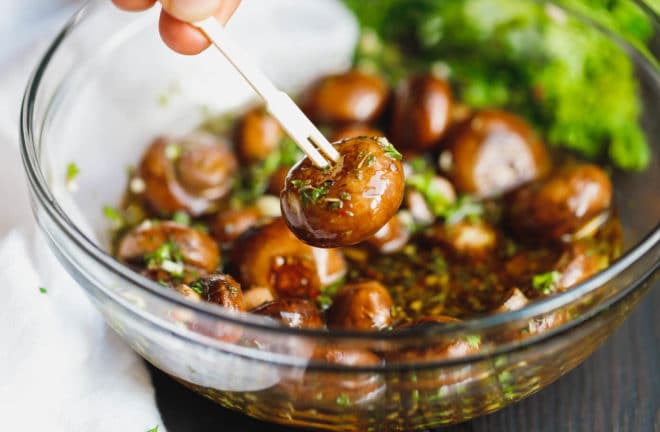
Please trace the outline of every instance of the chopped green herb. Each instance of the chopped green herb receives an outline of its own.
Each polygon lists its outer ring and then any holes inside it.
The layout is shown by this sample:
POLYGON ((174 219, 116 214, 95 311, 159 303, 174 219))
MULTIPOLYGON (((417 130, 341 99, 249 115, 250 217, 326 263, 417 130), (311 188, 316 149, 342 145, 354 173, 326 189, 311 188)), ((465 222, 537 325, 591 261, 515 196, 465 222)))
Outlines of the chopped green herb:
POLYGON ((183 150, 181 146, 177 143, 170 143, 172 144, 168 144, 165 148, 165 157, 170 160, 174 160, 178 159, 181 155, 183 150))
POLYGON ((169 287, 170 285, 169 283, 163 280, 157 280, 158 284, 165 287, 169 287))
POLYGON ((103 206, 103 212, 104 216, 113 224, 114 228, 119 229, 124 225, 124 219, 122 213, 117 209, 111 206, 103 206))
POLYGON ((195 229, 202 232, 207 233, 209 232, 209 227, 201 223, 196 223, 191 225, 191 228, 195 229))
POLYGON ((328 209, 333 210, 338 210, 343 207, 343 205, 342 201, 338 198, 325 198, 325 202, 327 203, 328 209))
POLYGON ((158 98, 158 104, 163 107, 168 105, 169 101, 169 96, 166 94, 160 94, 158 98))
POLYGON ((350 406, 352 402, 350 398, 347 394, 343 393, 336 397, 336 404, 343 407, 350 406))
POLYGON ((474 199, 467 195, 465 195, 458 198, 455 203, 448 207, 444 213, 445 221, 447 225, 451 225, 468 218, 472 222, 476 222, 483 213, 483 207, 481 203, 474 201, 474 199))
POLYGON ((80 171, 77 165, 73 162, 72 162, 67 165, 66 174, 66 182, 68 185, 72 184, 80 172, 80 171))
POLYGON ((175 277, 179 277, 183 275, 184 267, 182 255, 177 245, 170 240, 164 243, 155 250, 154 252, 146 254, 144 258, 148 269, 154 270, 159 269, 165 271, 175 277))
POLYGON ((406 180, 407 185, 414 188, 422 194, 432 213, 436 216, 443 216, 450 206, 449 201, 445 196, 442 190, 438 187, 439 183, 435 179, 436 175, 433 169, 424 158, 418 158, 413 160, 409 163, 413 170, 413 174, 409 176, 406 180))
POLYGON ((351 196, 348 192, 347 192, 344 191, 339 194, 339 198, 342 200, 350 200, 351 196))
POLYGON ((325 286, 321 288, 321 293, 316 299, 317 303, 322 310, 327 310, 332 304, 332 299, 338 290, 346 281, 342 278, 331 284, 325 286))
POLYGON ((203 295, 204 291, 204 287, 201 282, 197 281, 193 282, 194 283, 189 284, 189 287, 198 294, 201 295, 203 295))
POLYGON ((151 429, 150 429, 146 432, 158 432, 158 430, 159 426, 157 425, 151 429))
POLYGON ((396 149, 392 143, 388 141, 385 137, 378 137, 378 141, 382 148, 383 146, 383 151, 385 155, 392 159, 398 160, 402 160, 403 158, 402 154, 396 149))
POLYGON ((278 168, 291 166, 300 158, 302 154, 293 140, 286 136, 280 143, 279 148, 268 155, 266 159, 249 167, 243 175, 236 181, 231 205, 236 208, 239 208, 246 204, 251 204, 267 190, 270 180, 272 176, 278 168))
POLYGON ((317 187, 312 186, 309 180, 302 181, 298 180, 293 180, 292 183, 299 191, 304 208, 319 203, 328 193, 329 189, 333 183, 331 180, 327 180, 317 187))
POLYGON ((326 310, 327 309, 331 306, 332 302, 332 298, 326 295, 319 295, 316 300, 318 305, 322 310, 326 310))
POLYGON ((443 256, 437 255, 427 264, 427 268, 434 273, 439 274, 446 273, 447 269, 447 264, 443 256))
POLYGON ((466 338, 468 344, 474 349, 478 349, 481 345, 481 341, 480 336, 476 335, 468 335, 466 338))
POLYGON ((191 219, 189 215, 186 212, 182 211, 178 211, 173 214, 172 219, 175 222, 185 225, 190 225, 191 219))
POLYGON ((39 292, 42 294, 47 294, 47 289, 43 287, 39 287, 39 292))
POLYGON ((536 290, 545 295, 549 295, 554 291, 561 275, 558 271, 552 271, 544 273, 533 276, 532 281, 532 287, 536 290))

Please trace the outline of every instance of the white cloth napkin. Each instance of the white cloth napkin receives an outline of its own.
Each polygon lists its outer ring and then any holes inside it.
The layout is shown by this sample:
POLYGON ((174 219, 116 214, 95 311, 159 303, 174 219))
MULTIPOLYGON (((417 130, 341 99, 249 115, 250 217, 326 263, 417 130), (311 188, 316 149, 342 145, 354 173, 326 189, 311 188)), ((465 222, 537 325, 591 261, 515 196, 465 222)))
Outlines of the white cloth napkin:
MULTIPOLYGON (((21 98, 27 79, 46 43, 37 43, 21 57, 11 56, 12 65, 0 62, 0 431, 114 431, 147 431, 158 425, 161 432, 165 429, 156 406, 150 377, 141 359, 106 326, 83 292, 56 261, 33 221, 29 206, 18 144, 18 116, 21 98)), ((241 7, 241 23, 270 21, 268 8, 276 4, 296 10, 301 9, 299 0, 246 0, 241 7)), ((319 30, 299 19, 278 36, 290 41, 302 34, 318 36, 319 30), (299 34, 291 34, 297 24, 299 34)), ((44 41, 49 41, 65 17, 54 18, 50 16, 47 25, 32 25, 44 41)), ((260 41, 253 32, 245 30, 242 42, 247 47, 274 43, 277 38, 272 36, 260 41)), ((328 7, 333 0, 316 1, 303 4, 307 7, 328 7)), ((356 30, 353 22, 347 17, 347 27, 356 30)), ((262 34, 270 31, 261 26, 262 34)))

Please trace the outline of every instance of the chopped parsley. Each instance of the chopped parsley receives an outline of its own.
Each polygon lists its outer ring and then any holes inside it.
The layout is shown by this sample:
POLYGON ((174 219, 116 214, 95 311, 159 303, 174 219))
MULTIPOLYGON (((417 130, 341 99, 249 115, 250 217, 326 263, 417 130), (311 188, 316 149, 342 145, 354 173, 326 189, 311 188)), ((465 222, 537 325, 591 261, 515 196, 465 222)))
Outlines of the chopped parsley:
POLYGON ((178 211, 174 213, 172 217, 172 221, 185 225, 190 225, 191 221, 190 217, 186 212, 182 211, 178 211))
POLYGON ((347 394, 343 393, 336 397, 336 404, 343 407, 350 406, 352 403, 350 398, 347 394))
POLYGON ((317 187, 312 186, 310 180, 293 179, 290 183, 298 189, 302 201, 303 207, 308 207, 322 201, 328 193, 330 188, 334 182, 331 180, 327 180, 317 187))
POLYGON ((158 432, 159 427, 157 424, 156 426, 148 430, 147 432, 158 432))
POLYGON ((117 209, 111 206, 103 206, 103 212, 104 216, 110 221, 115 229, 121 228, 124 224, 124 218, 121 212, 117 209))
POLYGON ((165 153, 165 157, 170 160, 177 160, 181 155, 183 150, 180 144, 176 143, 171 143, 166 146, 164 151, 165 153))
POLYGON ((445 218, 446 225, 451 225, 463 220, 467 219, 472 222, 477 221, 483 213, 483 205, 467 195, 463 195, 457 199, 455 203, 454 203, 446 209, 443 215, 445 218))
POLYGON ((39 292, 42 294, 47 294, 48 292, 46 288, 44 287, 39 287, 39 292))
POLYGON ((151 253, 145 254, 145 261, 148 269, 155 270, 162 270, 175 277, 179 277, 183 275, 184 268, 183 259, 178 246, 170 240, 168 240, 151 253))
POLYGON ((422 194, 432 213, 436 216, 443 216, 450 207, 450 203, 448 199, 438 187, 438 182, 434 181, 435 174, 432 168, 430 168, 424 159, 416 159, 411 165, 415 173, 411 175, 406 179, 407 185, 414 188, 422 194))
POLYGON ((544 273, 533 276, 532 281, 532 287, 538 291, 542 294, 547 295, 551 294, 555 289, 560 277, 560 273, 557 271, 552 271, 544 273))
POLYGON ((160 279, 156 282, 160 285, 165 287, 169 287, 170 285, 167 281, 161 280, 160 279))
POLYGON ((302 154, 293 140, 288 137, 284 137, 280 143, 278 150, 271 152, 264 160, 249 167, 241 177, 236 182, 232 199, 232 207, 240 207, 244 204, 251 204, 267 190, 271 178, 275 171, 281 167, 287 167, 292 165, 298 161, 302 154))
POLYGON ((345 280, 343 278, 331 284, 325 286, 321 288, 321 293, 317 296, 316 301, 318 305, 321 310, 327 310, 332 304, 333 298, 336 293, 340 287, 344 284, 345 280))
POLYGON ((76 163, 72 162, 71 162, 67 165, 66 174, 66 181, 67 185, 72 185, 75 180, 79 174, 80 170, 76 163))
POLYGON ((191 228, 195 229, 204 233, 208 233, 209 231, 209 227, 204 224, 200 223, 196 223, 191 225, 191 228))
POLYGON ((398 160, 402 160, 403 158, 402 154, 397 150, 391 142, 384 137, 378 137, 378 141, 382 148, 385 155, 392 159, 398 160))
POLYGON ((195 292, 200 295, 203 295, 204 291, 204 287, 200 281, 196 281, 190 284, 189 283, 189 287, 195 292))
POLYGON ((477 349, 480 347, 481 341, 480 336, 476 335, 468 335, 466 338, 467 342, 473 349, 477 349))

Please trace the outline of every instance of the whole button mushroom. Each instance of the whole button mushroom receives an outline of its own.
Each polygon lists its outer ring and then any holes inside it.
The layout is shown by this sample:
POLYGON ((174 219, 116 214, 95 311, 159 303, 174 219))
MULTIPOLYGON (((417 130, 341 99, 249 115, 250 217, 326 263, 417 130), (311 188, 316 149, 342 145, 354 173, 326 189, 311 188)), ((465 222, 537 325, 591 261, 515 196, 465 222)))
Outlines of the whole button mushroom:
MULTIPOLYGON (((475 335, 462 337, 450 336, 444 337, 428 337, 426 342, 418 346, 394 348, 385 352, 385 359, 387 364, 416 363, 414 364, 439 362, 454 358, 459 358, 475 354, 481 349, 481 338, 475 335)), ((417 391, 435 390, 442 387, 446 388, 448 392, 457 391, 453 386, 470 380, 486 372, 485 367, 462 363, 455 366, 447 366, 440 368, 431 368, 417 372, 415 381, 403 380, 395 388, 402 391, 417 391)), ((435 327, 447 326, 461 321, 447 316, 433 316, 423 318, 397 326, 396 329, 415 329, 419 331, 430 330, 435 327)))
POLYGON ((459 125, 446 140, 445 148, 440 155, 440 167, 448 176, 459 192, 476 195, 480 197, 493 197, 510 191, 523 184, 542 177, 549 172, 552 163, 544 145, 525 121, 515 115, 499 110, 484 110, 476 113, 468 120, 459 125))
POLYGON ((333 142, 341 141, 347 139, 366 136, 367 137, 383 137, 386 135, 381 131, 371 126, 364 124, 354 124, 350 125, 344 126, 336 130, 330 139, 333 142))
POLYGON ((400 220, 398 216, 395 216, 376 233, 365 242, 376 250, 382 253, 393 253, 402 249, 410 238, 410 233, 409 231, 400 220))
POLYGON ((292 168, 287 177, 281 196, 282 213, 287 223, 296 236, 310 245, 326 248, 353 245, 369 238, 384 226, 396 213, 403 199, 405 179, 400 154, 385 138, 358 137, 334 144, 340 155, 340 160, 326 169, 316 168, 308 158, 304 158, 292 168))
POLYGON ((373 281, 354 283, 345 285, 333 298, 332 306, 327 310, 327 324, 329 328, 338 329, 367 330, 383 330, 392 324, 391 308, 393 304, 390 294, 379 282, 373 281))
POLYGON ((285 135, 277 120, 265 111, 264 107, 257 107, 246 112, 239 122, 236 131, 236 147, 238 155, 241 161, 247 163, 253 163, 261 161, 265 159, 274 151, 276 151, 285 135))
POLYGON ((317 254, 313 248, 297 238, 286 225, 282 218, 275 218, 271 222, 250 229, 238 238, 232 247, 231 260, 234 272, 245 289, 257 287, 267 288, 277 295, 291 297, 313 298, 317 296, 322 285, 327 281, 339 279, 346 271, 346 265, 339 250, 331 249, 323 254, 317 254))
POLYGON ((136 174, 144 183, 144 189, 141 193, 145 201, 158 215, 169 216, 178 211, 183 211, 196 216, 212 211, 217 207, 218 201, 230 191, 238 164, 227 142, 209 134, 196 132, 179 139, 162 137, 155 140, 145 153, 136 174))
POLYGON ((214 240, 203 232, 182 224, 170 221, 146 221, 125 234, 120 240, 117 250, 117 256, 122 261, 144 270, 146 275, 152 279, 165 281, 175 278, 182 278, 188 280, 195 275, 202 275, 214 272, 220 264, 220 252, 214 240))
POLYGON ((277 320, 288 327, 297 328, 319 328, 323 327, 323 323, 317 307, 312 303, 306 299, 290 298, 282 298, 264 304, 250 311, 252 313, 270 317, 277 320))
POLYGON ((353 70, 342 74, 330 75, 322 78, 305 91, 302 97, 301 106, 314 122, 333 124, 365 123, 375 120, 384 110, 389 94, 389 88, 384 79, 378 76, 364 73, 357 70, 353 70))
MULTIPOLYGON (((310 368, 305 371, 303 376, 290 379, 285 379, 280 383, 280 387, 289 394, 297 406, 311 407, 321 409, 352 409, 353 406, 367 404, 379 398, 384 394, 385 386, 382 376, 376 373, 345 373, 341 371, 323 370, 316 370, 310 368)), ((318 346, 313 352, 310 359, 311 362, 350 368, 365 367, 376 367, 382 364, 381 358, 370 351, 354 348, 334 346, 318 346)))
POLYGON ((608 176, 601 168, 591 164, 573 164, 560 168, 549 177, 521 188, 513 193, 509 202, 509 222, 513 229, 522 236, 532 236, 538 239, 565 240, 570 242, 573 233, 577 232, 582 226, 609 209, 612 203, 612 185, 608 176))
MULTIPOLYGON (((246 312, 245 303, 241 286, 230 275, 224 274, 211 274, 198 279, 184 286, 186 288, 179 287, 178 292, 187 291, 185 288, 195 291, 204 301, 218 305, 231 312, 236 313, 246 312)), ((194 330, 218 340, 225 342, 233 343, 237 341, 241 338, 243 331, 241 327, 230 323, 219 322, 214 324, 211 324, 203 320, 188 325, 194 330)))
POLYGON ((253 207, 247 207, 242 209, 235 209, 219 212, 215 215, 211 224, 211 232, 214 238, 222 244, 229 244, 232 242, 248 229, 256 224, 262 217, 261 211, 253 207))
POLYGON ((448 82, 430 74, 425 75, 415 75, 402 82, 395 95, 391 131, 391 140, 404 151, 423 152, 433 149, 444 136, 450 124, 453 101, 451 89, 448 82))

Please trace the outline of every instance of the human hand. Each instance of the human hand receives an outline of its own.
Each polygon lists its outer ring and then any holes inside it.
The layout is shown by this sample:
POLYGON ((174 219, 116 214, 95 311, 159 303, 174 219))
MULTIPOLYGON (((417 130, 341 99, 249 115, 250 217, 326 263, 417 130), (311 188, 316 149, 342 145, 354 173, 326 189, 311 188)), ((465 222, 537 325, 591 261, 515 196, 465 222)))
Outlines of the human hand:
MULTIPOLYGON (((162 39, 171 49, 182 54, 190 55, 199 53, 208 47, 210 43, 203 33, 189 23, 202 20, 214 15, 223 25, 227 22, 242 0, 160 0, 163 9, 159 21, 159 31, 162 39)), ((153 6, 157 0, 112 0, 115 5, 124 10, 131 11, 143 11, 153 6)))

